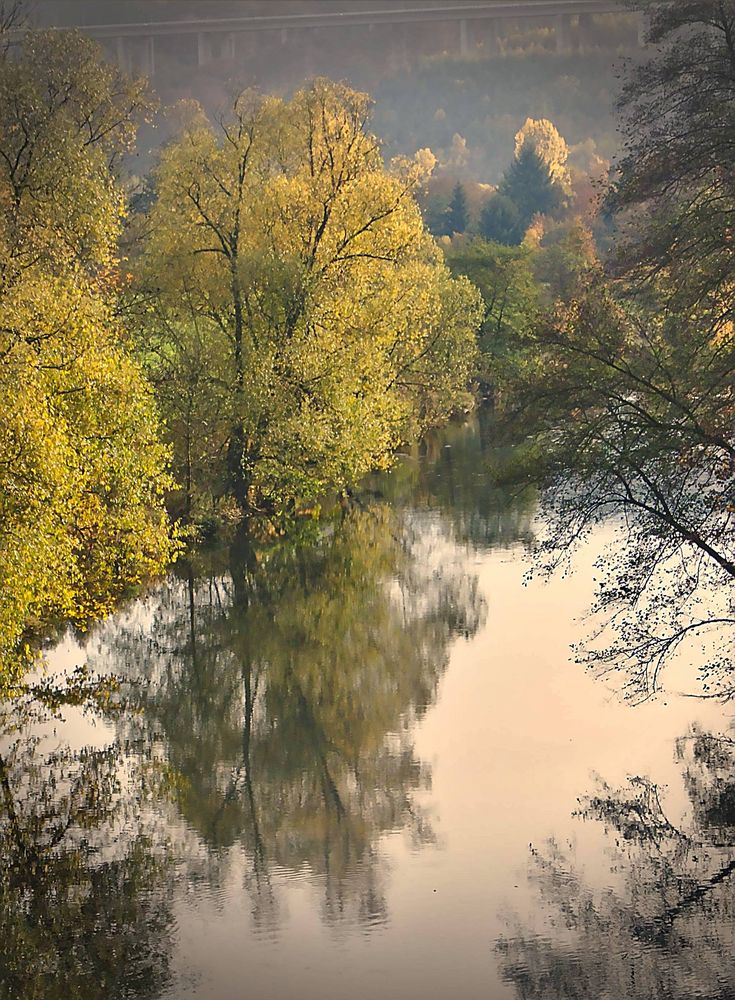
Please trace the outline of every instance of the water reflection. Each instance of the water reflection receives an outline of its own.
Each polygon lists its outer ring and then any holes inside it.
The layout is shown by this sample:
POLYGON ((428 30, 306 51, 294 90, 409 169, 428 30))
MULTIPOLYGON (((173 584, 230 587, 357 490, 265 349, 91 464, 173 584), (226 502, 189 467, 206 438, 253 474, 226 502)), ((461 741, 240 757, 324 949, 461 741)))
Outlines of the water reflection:
POLYGON ((735 996, 734 939, 735 746, 694 728, 677 742, 678 762, 671 764, 671 741, 703 707, 695 703, 623 714, 590 677, 566 665, 570 616, 587 604, 583 591, 593 552, 574 580, 523 587, 524 553, 504 550, 529 537, 534 498, 507 495, 493 480, 492 427, 484 416, 434 439, 352 499, 347 509, 297 544, 284 541, 203 552, 95 631, 80 655, 95 671, 122 676, 120 712, 82 683, 63 696, 51 681, 31 697, 6 708, 0 743, 0 935, 0 997, 223 997, 282 997, 329 998, 381 996, 544 997, 683 998, 735 996), (669 782, 671 767, 681 769, 673 792, 640 777, 620 788, 601 784, 566 823, 591 767, 610 775, 617 766, 619 780, 634 767, 669 782), (528 911, 517 861, 551 827, 559 841, 534 853, 528 911), (498 914, 510 901, 518 914, 496 950, 488 946, 504 929, 498 914))
POLYGON ((419 844, 432 840, 432 830, 415 794, 429 784, 429 770, 414 754, 411 728, 432 701, 447 660, 449 643, 458 635, 473 636, 484 619, 485 604, 464 566, 464 555, 448 543, 441 525, 400 516, 386 506, 353 510, 314 542, 255 548, 245 542, 181 568, 149 599, 143 619, 102 632, 101 650, 125 668, 134 713, 125 720, 122 733, 127 740, 156 732, 164 737, 168 762, 180 779, 179 808, 188 825, 213 853, 209 876, 216 886, 231 878, 232 845, 239 845, 247 859, 244 881, 257 927, 273 930, 279 923, 279 902, 273 886, 273 870, 307 871, 322 884, 322 918, 328 922, 350 919, 369 926, 387 919, 383 876, 375 845, 381 832, 403 829, 419 844))
POLYGON ((4 707, 0 719, 0 985, 3 997, 27 1000, 78 997, 90 998, 157 997, 168 981, 172 934, 170 866, 164 841, 159 837, 155 845, 142 815, 142 804, 148 793, 163 794, 165 782, 148 760, 132 755, 123 768, 123 752, 119 745, 69 747, 54 735, 52 715, 36 701, 21 699, 4 707))
POLYGON ((380 478, 380 488, 392 502, 417 508, 428 508, 441 511, 457 540, 479 549, 509 546, 519 542, 528 542, 532 539, 531 523, 538 499, 533 487, 507 487, 498 482, 494 474, 508 459, 507 451, 496 446, 495 419, 490 409, 482 409, 464 424, 455 424, 441 432, 428 436, 414 451, 409 460, 402 462, 390 476, 380 478))
POLYGON ((667 814, 667 790, 642 777, 631 778, 623 788, 613 788, 600 781, 596 793, 580 801, 579 819, 600 821, 606 834, 609 864, 603 873, 586 870, 570 841, 565 848, 553 841, 540 851, 533 849, 530 875, 545 928, 540 934, 519 928, 498 942, 505 980, 515 985, 519 998, 571 998, 608 997, 687 999, 695 997, 730 998, 735 994, 735 744, 730 737, 704 733, 694 727, 676 744, 689 806, 680 817, 667 814))

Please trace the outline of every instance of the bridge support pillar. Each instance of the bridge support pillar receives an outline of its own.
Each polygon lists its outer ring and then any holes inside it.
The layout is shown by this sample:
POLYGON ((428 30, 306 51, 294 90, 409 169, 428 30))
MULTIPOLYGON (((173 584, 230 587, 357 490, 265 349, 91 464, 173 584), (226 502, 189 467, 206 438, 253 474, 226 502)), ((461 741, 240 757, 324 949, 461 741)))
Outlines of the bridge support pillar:
POLYGON ((235 57, 239 59, 240 66, 247 66, 249 70, 257 60, 262 44, 262 33, 258 32, 250 32, 245 31, 238 32, 234 51, 235 57))
POLYGON ((572 26, 571 16, 561 14, 556 16, 555 21, 555 27, 556 49, 557 53, 568 53, 572 51, 574 47, 574 40, 572 26))
POLYGON ((468 24, 467 20, 463 18, 459 22, 459 50, 461 58, 465 58, 469 53, 468 24))
POLYGON ((479 20, 475 22, 475 48, 480 49, 485 55, 496 54, 501 50, 501 40, 504 34, 502 19, 494 18, 484 20, 479 20))
POLYGON ((318 75, 319 55, 320 50, 319 43, 319 35, 317 27, 303 30, 300 47, 303 53, 304 63, 304 75, 306 79, 310 80, 318 75))
POLYGON ((396 24, 392 33, 392 38, 389 45, 388 56, 388 64, 391 72, 398 73, 406 71, 409 65, 409 48, 407 40, 406 25, 396 24))
POLYGON ((118 36, 116 40, 115 49, 116 62, 122 72, 129 74, 131 70, 129 48, 128 50, 127 39, 123 36, 118 36))
POLYGON ((583 49, 593 47, 595 43, 595 23, 593 14, 578 14, 578 25, 579 47, 583 49))
POLYGON ((140 54, 140 70, 142 75, 150 79, 155 75, 155 59, 154 36, 150 35, 142 40, 142 46, 140 54))
POLYGON ((201 67, 206 65, 211 62, 213 57, 211 37, 207 32, 197 32, 197 64, 201 67))
POLYGON ((639 47, 645 47, 648 39, 649 23, 649 19, 646 13, 642 11, 639 11, 637 17, 637 34, 639 47))
POLYGON ((485 46, 489 53, 498 53, 501 48, 501 40, 503 36, 503 21, 495 19, 488 21, 485 34, 485 46))
POLYGON ((122 72, 129 76, 139 75, 151 78, 155 75, 155 52, 153 36, 135 37, 118 36, 115 40, 115 61, 122 72))
POLYGON ((223 57, 228 60, 234 61, 236 54, 236 37, 234 32, 230 32, 225 37, 223 43, 223 57))

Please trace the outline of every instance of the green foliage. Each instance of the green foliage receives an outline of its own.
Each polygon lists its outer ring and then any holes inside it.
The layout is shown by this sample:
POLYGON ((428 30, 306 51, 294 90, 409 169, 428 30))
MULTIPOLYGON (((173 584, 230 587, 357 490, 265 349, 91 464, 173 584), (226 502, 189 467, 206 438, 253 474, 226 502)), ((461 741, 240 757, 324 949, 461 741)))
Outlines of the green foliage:
POLYGON ((553 307, 557 301, 571 302, 585 283, 596 275, 599 265, 599 257, 593 234, 585 225, 578 221, 551 227, 544 237, 542 243, 533 255, 533 270, 541 297, 547 307, 553 307))
POLYGON ((116 597, 165 565, 171 551, 162 494, 170 483, 162 471, 168 456, 157 435, 156 411, 148 385, 127 351, 115 312, 117 294, 116 243, 122 220, 122 201, 110 167, 132 139, 134 117, 145 109, 140 85, 122 80, 116 71, 100 62, 96 47, 82 37, 28 34, 19 53, 0 57, 0 504, 0 685, 19 664, 18 643, 26 629, 67 618, 82 626, 107 611, 116 597))
POLYGON ((480 233, 486 240, 509 246, 516 246, 521 243, 525 230, 520 210, 514 201, 506 195, 500 192, 495 192, 488 200, 481 213, 478 228, 480 233))
POLYGON ((504 175, 499 191, 516 204, 521 212, 521 218, 531 220, 534 215, 552 215, 563 206, 563 194, 561 188, 554 180, 548 165, 530 143, 525 143, 504 175))
POLYGON ((172 511, 188 522, 208 523, 216 521, 219 514, 214 499, 227 493, 226 467, 227 445, 231 431, 229 388, 232 384, 231 345, 218 329, 195 317, 174 322, 159 310, 147 333, 143 363, 149 380, 154 387, 157 405, 165 418, 165 430, 173 450, 177 487, 168 494, 167 502, 172 511))
POLYGON ((189 490, 188 507, 202 506, 202 493, 229 490, 242 508, 278 514, 359 480, 367 471, 388 465, 395 446, 463 405, 467 377, 473 363, 479 299, 467 281, 452 279, 435 245, 425 231, 411 192, 426 174, 420 158, 385 169, 376 140, 368 131, 369 100, 345 87, 318 80, 287 103, 245 92, 215 128, 196 107, 188 110, 178 139, 164 151, 156 176, 157 197, 149 218, 151 235, 137 273, 154 302, 142 324, 142 351, 155 382, 165 385, 161 398, 169 427, 184 429, 174 437, 176 472, 189 490), (205 371, 188 355, 192 342, 205 371), (202 453, 186 450, 191 438, 202 453))
POLYGON ((497 191, 487 202, 480 216, 479 227, 480 234, 489 240, 510 245, 517 245, 521 243, 528 228, 536 215, 554 215, 565 206, 565 198, 562 186, 552 175, 550 167, 542 157, 531 141, 524 141, 518 147, 516 156, 507 170, 497 191))
POLYGON ((508 246, 476 238, 470 241, 454 243, 447 253, 447 262, 454 273, 466 276, 481 293, 484 305, 484 315, 480 336, 480 377, 488 388, 493 388, 509 360, 524 348, 526 337, 534 327, 539 315, 539 292, 534 273, 534 251, 527 247, 508 246))
POLYGON ((454 233, 463 234, 467 228, 469 218, 467 198, 463 185, 458 181, 453 190, 449 207, 447 227, 450 235, 454 233))
POLYGON ((525 143, 512 162, 501 183, 499 191, 513 202, 519 210, 521 223, 526 228, 536 214, 552 215, 563 206, 564 198, 561 186, 552 176, 550 168, 541 156, 530 143, 525 143))

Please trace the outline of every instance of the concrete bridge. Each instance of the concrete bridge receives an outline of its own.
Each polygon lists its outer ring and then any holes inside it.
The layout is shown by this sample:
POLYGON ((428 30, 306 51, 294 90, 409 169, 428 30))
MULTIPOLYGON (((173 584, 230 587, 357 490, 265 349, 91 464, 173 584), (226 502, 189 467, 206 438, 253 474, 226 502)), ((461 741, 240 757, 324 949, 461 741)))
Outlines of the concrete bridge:
MULTIPOLYGON (((356 28, 371 32, 376 27, 435 23, 456 24, 456 51, 461 56, 469 55, 474 47, 474 28, 481 22, 485 22, 485 37, 492 37, 493 30, 508 19, 539 19, 553 24, 557 52, 572 51, 590 28, 594 14, 619 13, 631 8, 613 0, 491 0, 472 3, 446 3, 440 6, 400 7, 401 0, 396 0, 396 6, 388 9, 369 9, 367 0, 363 9, 353 0, 353 10, 281 15, 269 15, 130 23, 77 25, 79 30, 103 42, 123 69, 152 77, 156 75, 156 42, 164 37, 194 36, 193 58, 200 67, 219 58, 234 59, 238 53, 265 41, 263 33, 282 45, 296 41, 304 34, 313 38, 317 32, 332 35, 348 28, 356 28)), ((407 34, 398 30, 393 33, 393 43, 405 48, 408 43, 407 34)))

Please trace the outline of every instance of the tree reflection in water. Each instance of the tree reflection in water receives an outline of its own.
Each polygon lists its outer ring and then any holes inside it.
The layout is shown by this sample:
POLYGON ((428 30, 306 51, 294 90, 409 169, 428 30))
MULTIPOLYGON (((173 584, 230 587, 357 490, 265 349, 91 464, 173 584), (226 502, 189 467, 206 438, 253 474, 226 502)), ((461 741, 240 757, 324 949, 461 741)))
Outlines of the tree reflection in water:
POLYGON ((182 780, 178 803, 186 822, 209 847, 209 877, 226 880, 233 845, 243 847, 248 861, 245 879, 257 925, 269 930, 279 925, 279 905, 272 879, 274 870, 309 871, 323 887, 322 910, 326 922, 348 919, 370 924, 385 920, 386 907, 376 841, 383 832, 406 829, 418 845, 433 838, 416 793, 428 784, 429 772, 413 753, 412 725, 432 701, 454 637, 474 635, 484 618, 485 604, 464 568, 464 557, 435 526, 419 525, 384 506, 353 510, 311 544, 283 544, 257 549, 244 542, 223 553, 181 567, 149 599, 150 618, 116 627, 109 641, 118 662, 127 664, 132 700, 141 712, 124 722, 126 736, 157 730, 165 737, 169 763, 182 780))
POLYGON ((50 1000, 74 997, 94 998, 157 997, 168 981, 172 934, 168 856, 164 842, 154 846, 141 812, 142 801, 150 794, 165 794, 165 777, 143 756, 129 755, 124 767, 121 746, 71 748, 61 745, 50 726, 63 710, 64 696, 57 694, 53 715, 36 698, 22 698, 0 706, 0 996, 15 1000, 50 1000))
POLYGON ((735 996, 735 745, 729 737, 709 735, 694 728, 676 745, 691 806, 686 824, 671 822, 665 811, 665 792, 650 781, 636 776, 624 788, 614 789, 601 782, 596 794, 581 801, 580 817, 603 822, 611 860, 607 887, 595 887, 572 857, 551 841, 543 851, 533 853, 530 876, 538 894, 540 910, 547 914, 551 930, 545 937, 520 930, 497 943, 505 979, 516 986, 519 997, 572 1000, 593 997, 688 1000, 693 997, 730 998, 735 996))
POLYGON ((532 536, 531 524, 537 501, 536 491, 532 486, 504 485, 496 479, 499 468, 508 464, 509 452, 498 448, 496 419, 489 408, 481 408, 462 424, 454 424, 424 439, 407 461, 400 464, 389 475, 380 478, 380 488, 393 503, 440 511, 452 530, 453 536, 459 543, 468 543, 479 549, 509 546, 519 543, 530 543, 532 536))
POLYGON ((282 874, 307 874, 318 889, 323 921, 368 927, 386 920, 385 859, 379 846, 382 835, 403 830, 417 848, 434 838, 421 798, 431 773, 413 749, 414 724, 432 703, 455 638, 474 636, 487 613, 474 576, 467 573, 465 542, 516 537, 528 516, 502 504, 473 518, 476 471, 485 460, 474 427, 450 432, 454 449, 441 449, 403 474, 425 498, 397 509, 356 499, 342 519, 315 530, 312 540, 256 547, 245 543, 183 563, 151 593, 97 628, 84 649, 90 666, 123 678, 123 706, 112 717, 103 691, 78 683, 55 689, 53 680, 0 708, 0 997, 15 998, 158 996, 172 984, 176 881, 222 888, 243 881, 257 926, 269 932, 281 926, 282 874), (86 708, 100 724, 94 747, 78 746, 61 717, 86 708), (472 530, 448 519, 455 498, 461 496, 472 530))

